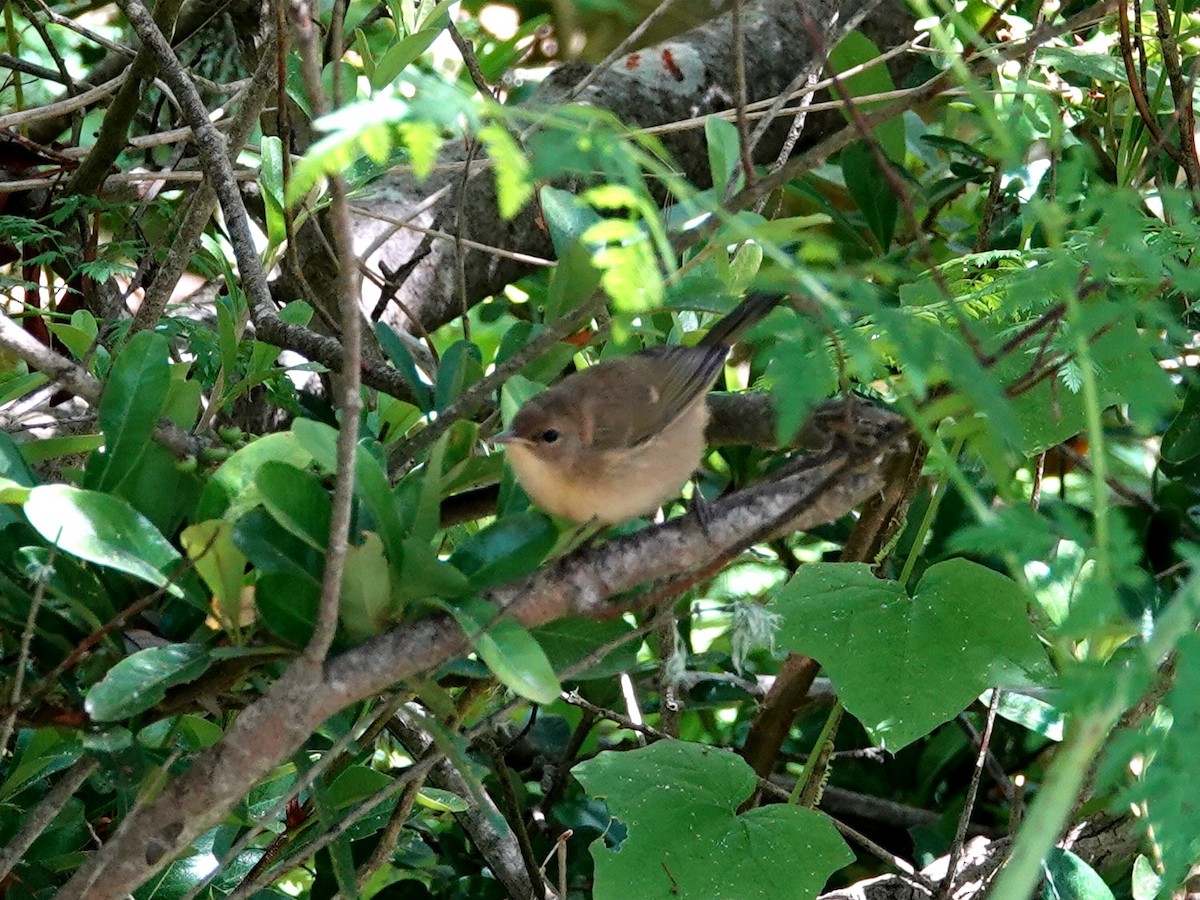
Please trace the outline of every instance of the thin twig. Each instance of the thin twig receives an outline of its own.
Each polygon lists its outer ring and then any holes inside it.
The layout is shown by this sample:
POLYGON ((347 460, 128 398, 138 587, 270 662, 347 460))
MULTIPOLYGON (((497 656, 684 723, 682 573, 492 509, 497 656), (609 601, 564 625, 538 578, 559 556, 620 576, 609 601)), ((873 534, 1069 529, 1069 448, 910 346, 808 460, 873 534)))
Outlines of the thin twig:
POLYGON ((962 854, 981 779, 989 752, 991 738, 1002 690, 997 686, 993 691, 986 717, 983 733, 979 741, 979 748, 964 802, 964 806, 959 818, 948 864, 946 877, 942 884, 939 896, 944 900, 950 900, 953 893, 958 864, 962 854))
MULTIPOLYGON (((328 541, 325 553, 320 601, 313 633, 304 654, 312 664, 324 662, 336 634, 343 577, 348 553, 355 478, 355 464, 362 406, 361 387, 362 346, 361 309, 356 291, 355 258, 346 183, 340 174, 331 174, 328 178, 330 197, 330 224, 334 237, 338 267, 337 284, 343 357, 341 376, 340 424, 337 442, 337 465, 328 541)), ((310 103, 316 116, 321 116, 327 108, 320 76, 319 43, 306 0, 296 0, 296 23, 310 103)), ((333 38, 332 57, 339 61, 342 53, 340 29, 336 29, 333 38)), ((338 83, 335 78, 335 97, 338 83)))
MULTIPOLYGON (((10 701, 11 711, 0 728, 0 757, 6 753, 21 703, 21 695, 24 685, 25 671, 30 661, 30 650, 35 629, 37 616, 44 599, 49 572, 36 579, 36 586, 32 596, 21 638, 20 647, 15 670, 10 701)), ((52 568, 57 548, 57 541, 51 545, 46 564, 47 568, 52 568)), ((0 879, 3 879, 5 872, 0 872, 0 879)))
POLYGON ((737 131, 739 139, 739 151, 742 170, 747 186, 754 184, 755 176, 750 139, 745 107, 748 100, 748 92, 746 76, 744 35, 742 22, 743 0, 734 0, 731 11, 731 34, 734 75, 737 131))
POLYGON ((26 817, 18 831, 0 851, 0 882, 4 882, 32 844, 53 821, 97 766, 97 761, 93 758, 84 756, 71 766, 46 794, 38 804, 26 817))

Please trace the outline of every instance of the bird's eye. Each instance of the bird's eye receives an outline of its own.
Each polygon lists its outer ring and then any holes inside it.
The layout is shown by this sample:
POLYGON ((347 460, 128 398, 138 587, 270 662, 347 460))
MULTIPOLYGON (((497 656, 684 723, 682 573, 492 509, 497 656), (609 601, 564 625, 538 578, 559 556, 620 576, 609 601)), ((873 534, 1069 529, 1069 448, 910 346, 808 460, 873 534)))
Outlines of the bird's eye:
POLYGON ((550 428, 544 431, 541 436, 542 441, 548 444, 556 442, 560 436, 559 432, 555 429, 550 428))

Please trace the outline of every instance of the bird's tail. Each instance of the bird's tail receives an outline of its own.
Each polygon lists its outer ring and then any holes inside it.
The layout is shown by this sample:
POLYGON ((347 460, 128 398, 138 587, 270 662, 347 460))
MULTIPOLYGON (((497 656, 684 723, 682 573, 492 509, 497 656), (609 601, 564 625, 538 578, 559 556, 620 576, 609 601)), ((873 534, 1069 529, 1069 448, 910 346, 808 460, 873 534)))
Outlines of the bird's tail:
POLYGON ((715 324, 711 328, 701 341, 700 345, 731 345, 747 330, 762 319, 773 309, 785 299, 785 295, 754 292, 747 295, 738 305, 715 324))

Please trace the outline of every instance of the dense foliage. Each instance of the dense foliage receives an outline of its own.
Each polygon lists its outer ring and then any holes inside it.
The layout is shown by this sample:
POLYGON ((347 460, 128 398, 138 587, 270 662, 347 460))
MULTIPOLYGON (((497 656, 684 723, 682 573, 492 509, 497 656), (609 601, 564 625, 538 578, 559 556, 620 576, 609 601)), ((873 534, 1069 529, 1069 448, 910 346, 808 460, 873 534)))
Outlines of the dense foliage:
MULTIPOLYGON (((74 897, 805 897, 899 871, 876 890, 953 892, 1148 899, 1180 890, 1200 856, 1190 759, 1200 734, 1197 554, 1200 548, 1200 405, 1194 325, 1200 190, 1193 93, 1198 51, 1193 3, 912 2, 904 33, 849 25, 818 4, 768 8, 812 46, 788 45, 796 74, 845 72, 771 110, 751 46, 720 74, 693 68, 687 35, 605 63, 607 72, 662 65, 671 85, 730 111, 677 122, 624 121, 609 84, 539 95, 535 84, 582 49, 596 61, 650 11, 616 2, 246 4, 98 3, 5 6, 0 116, 0 848, 0 897, 74 897), (532 508, 490 439, 524 402, 569 371, 652 345, 695 342, 751 288, 788 297, 736 347, 721 377, 704 470, 661 515, 589 536, 532 508), (454 261, 432 278, 411 277, 434 244, 454 261), (790 125, 802 140, 776 158, 790 125)), ((689 34, 734 46, 764 32, 760 4, 749 3, 689 34)), ((655 108, 667 92, 648 75, 633 84, 655 108)))

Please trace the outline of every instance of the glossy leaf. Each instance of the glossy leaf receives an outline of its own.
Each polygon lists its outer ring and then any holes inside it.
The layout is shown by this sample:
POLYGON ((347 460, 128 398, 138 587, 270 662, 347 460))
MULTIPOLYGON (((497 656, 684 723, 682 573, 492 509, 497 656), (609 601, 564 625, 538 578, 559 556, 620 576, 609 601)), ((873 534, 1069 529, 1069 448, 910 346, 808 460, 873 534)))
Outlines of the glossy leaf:
POLYGON ((34 488, 24 506, 25 513, 31 524, 48 542, 73 555, 101 566, 123 572, 159 587, 164 587, 176 597, 184 594, 177 584, 167 584, 182 560, 180 554, 147 519, 122 500, 113 496, 63 485, 45 485, 34 488))
POLYGON ((132 337, 117 356, 105 385, 98 409, 99 425, 105 436, 104 450, 89 459, 85 479, 85 486, 102 491, 111 491, 137 469, 166 403, 171 380, 166 337, 152 331, 142 331, 132 337))
POLYGON ((532 511, 503 517, 473 536, 457 548, 449 562, 470 578, 473 587, 481 589, 515 579, 534 571, 554 546, 559 533, 550 518, 539 512, 532 511))
POLYGON ((210 478, 201 499, 196 519, 223 518, 235 519, 259 504, 260 500, 254 481, 259 468, 268 461, 287 463, 299 468, 307 467, 313 459, 293 432, 277 432, 254 440, 238 450, 220 465, 210 478))
POLYGON ((474 598, 460 600, 444 605, 461 626, 478 654, 500 681, 516 693, 538 703, 553 703, 561 694, 561 686, 543 650, 534 638, 518 622, 501 615, 494 605, 474 598))
POLYGON ((200 676, 209 666, 211 659, 207 650, 198 644, 173 644, 139 651, 118 662, 106 675, 89 690, 85 702, 85 711, 96 722, 117 721, 147 710, 162 700, 170 687, 189 682, 200 676))
POLYGON ((331 498, 318 477, 310 472, 284 463, 269 461, 262 465, 256 474, 255 480, 263 505, 283 528, 322 554, 327 546, 331 517, 331 498))

